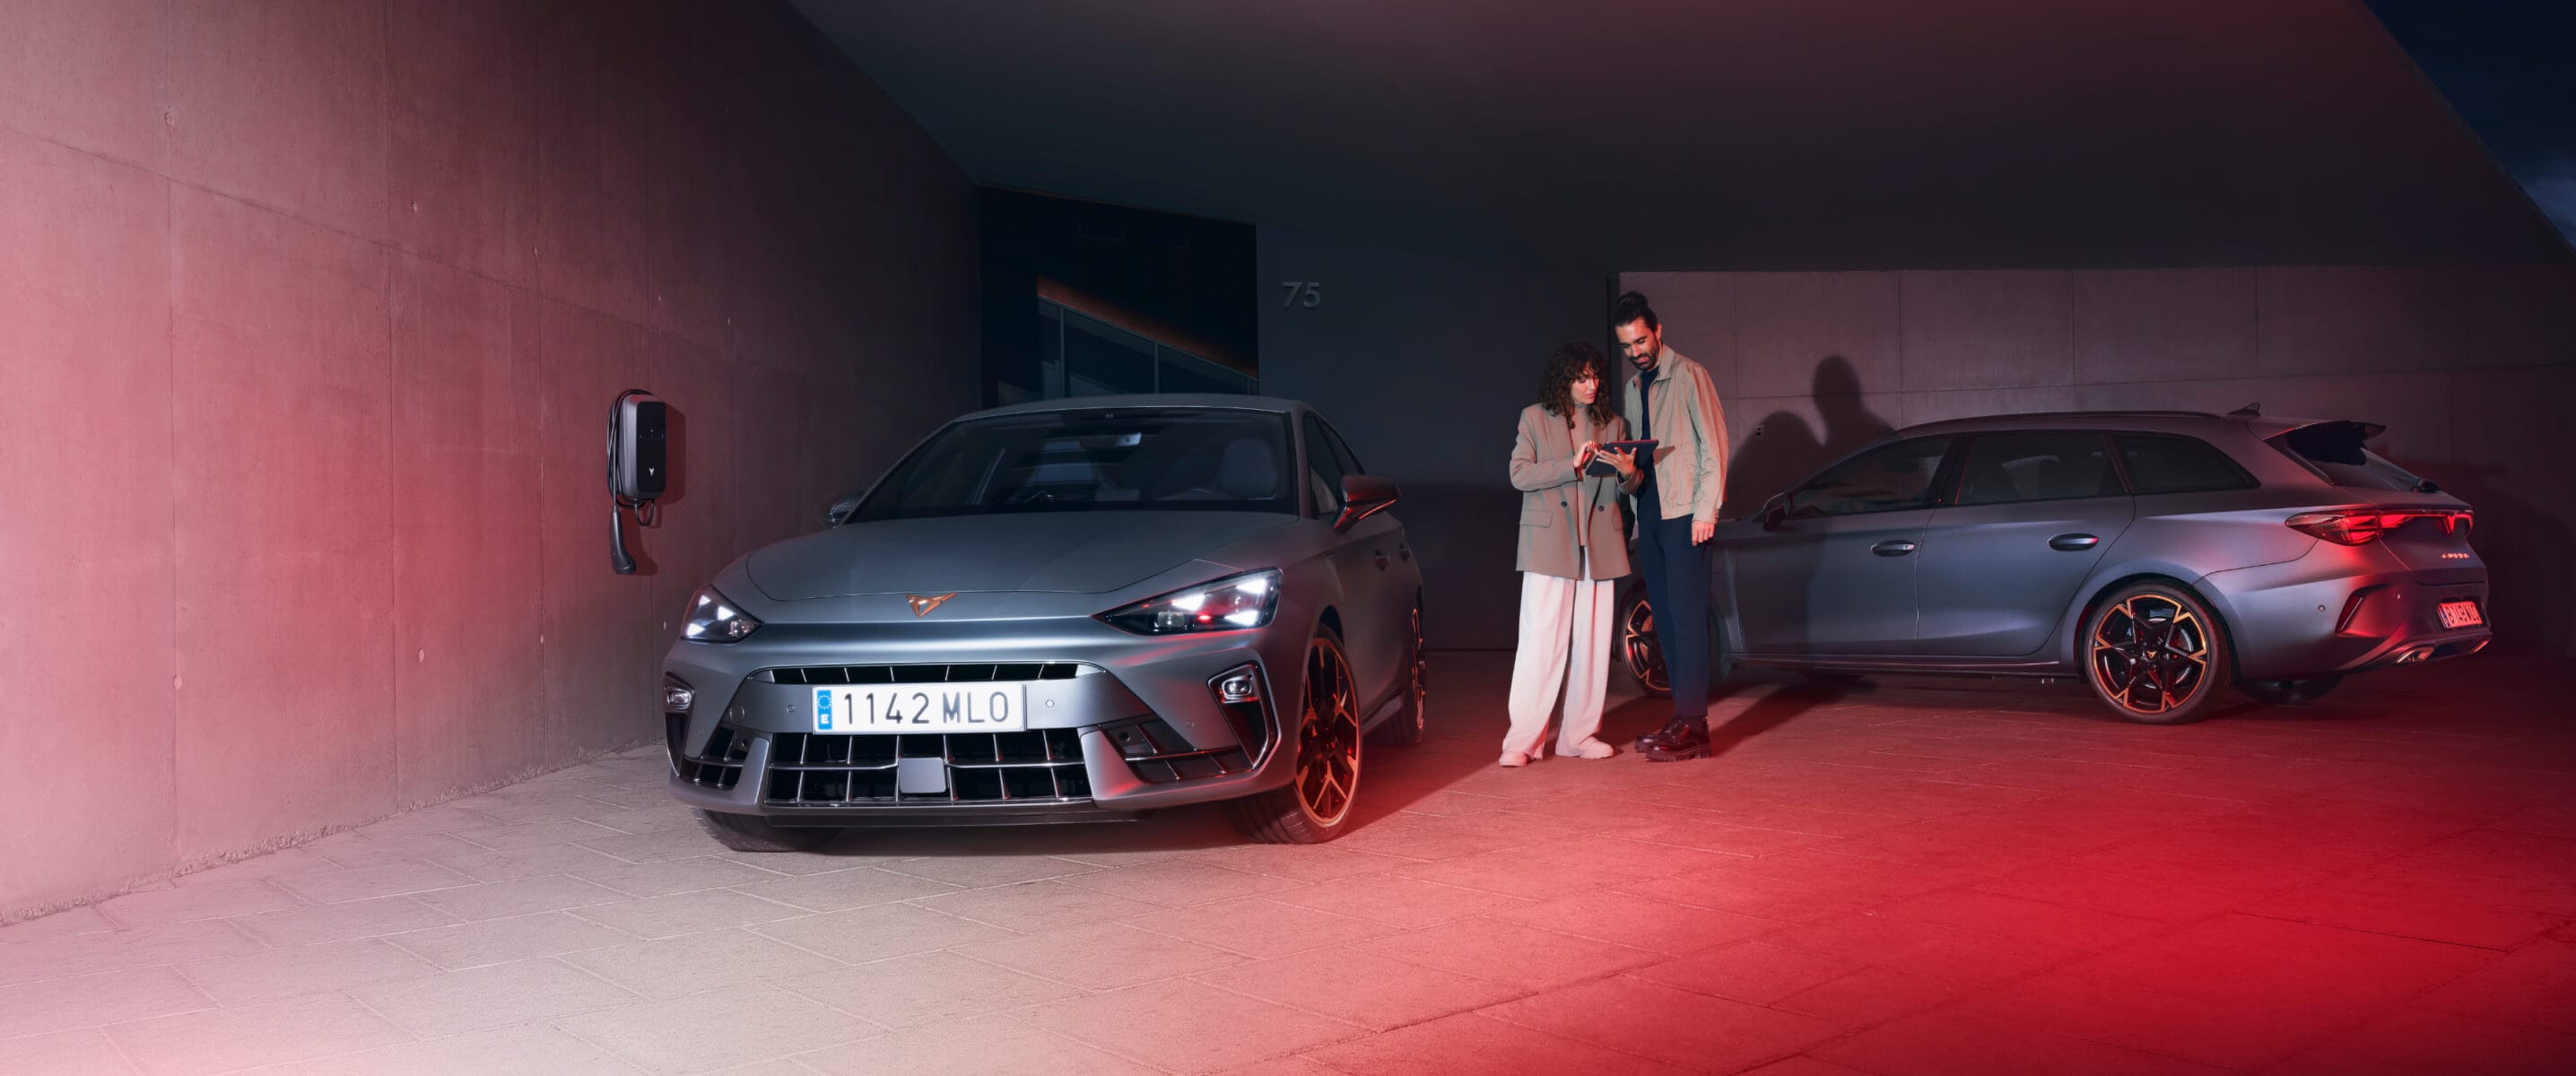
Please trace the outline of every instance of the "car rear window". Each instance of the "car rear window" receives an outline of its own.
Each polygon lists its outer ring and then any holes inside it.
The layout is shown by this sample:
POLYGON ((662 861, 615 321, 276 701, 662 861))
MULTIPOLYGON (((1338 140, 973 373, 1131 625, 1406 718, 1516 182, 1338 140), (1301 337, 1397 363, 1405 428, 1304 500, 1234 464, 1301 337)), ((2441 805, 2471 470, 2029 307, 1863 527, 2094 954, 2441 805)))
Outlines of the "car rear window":
POLYGON ((2253 488, 2258 484, 2247 472, 2218 449, 2202 441, 2185 436, 2123 433, 2117 437, 2136 495, 2201 492, 2253 488))
POLYGON ((2347 421, 2319 423, 2284 432, 2268 440, 2275 449, 2303 463, 2338 487, 2404 492, 2429 491, 2429 482, 2364 447, 2368 438, 2384 428, 2371 424, 2347 421))

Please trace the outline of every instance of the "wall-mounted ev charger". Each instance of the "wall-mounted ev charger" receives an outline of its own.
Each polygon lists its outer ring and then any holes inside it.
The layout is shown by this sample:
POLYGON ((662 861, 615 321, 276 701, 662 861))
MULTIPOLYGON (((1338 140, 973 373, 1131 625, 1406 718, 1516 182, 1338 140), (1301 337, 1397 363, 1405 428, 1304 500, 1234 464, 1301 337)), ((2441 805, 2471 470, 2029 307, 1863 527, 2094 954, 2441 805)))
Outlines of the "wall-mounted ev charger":
POLYGON ((612 499, 612 566, 618 574, 635 574, 638 565, 624 546, 624 512, 633 509, 638 527, 654 526, 660 513, 656 504, 666 488, 669 459, 669 413, 666 403, 645 390, 631 389, 620 394, 612 406, 608 429, 608 478, 612 499))

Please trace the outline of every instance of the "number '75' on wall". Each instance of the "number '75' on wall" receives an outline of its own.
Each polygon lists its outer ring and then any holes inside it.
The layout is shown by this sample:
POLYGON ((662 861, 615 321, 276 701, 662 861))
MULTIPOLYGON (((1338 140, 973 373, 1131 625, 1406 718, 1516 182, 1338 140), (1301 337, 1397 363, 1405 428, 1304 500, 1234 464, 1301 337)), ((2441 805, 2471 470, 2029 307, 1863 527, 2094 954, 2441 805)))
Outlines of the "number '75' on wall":
POLYGON ((1288 308, 1301 305, 1306 308, 1318 308, 1322 301, 1322 286, 1320 282, 1310 281, 1282 281, 1282 286, 1285 290, 1281 307, 1288 308))

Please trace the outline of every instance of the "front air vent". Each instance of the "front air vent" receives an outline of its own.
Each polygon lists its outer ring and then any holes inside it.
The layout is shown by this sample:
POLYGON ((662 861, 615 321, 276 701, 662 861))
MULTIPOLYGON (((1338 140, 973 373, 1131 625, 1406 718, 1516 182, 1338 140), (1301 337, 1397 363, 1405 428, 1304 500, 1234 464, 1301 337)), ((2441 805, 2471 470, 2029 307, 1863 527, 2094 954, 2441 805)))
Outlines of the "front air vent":
POLYGON ((1022 662, 1018 663, 963 663, 908 665, 813 666, 768 669, 752 674, 755 680, 787 685, 1009 682, 1070 679, 1103 671, 1098 667, 1078 662, 1022 662))
POLYGON ((1139 778, 1153 785, 1243 772, 1251 767, 1252 757, 1243 747, 1231 745, 1213 749, 1196 749, 1171 726, 1158 717, 1103 727, 1102 731, 1139 778))
POLYGON ((1047 729, 1017 732, 888 735, 797 733, 776 733, 768 767, 767 803, 784 806, 861 806, 960 803, 1061 803, 1090 800, 1091 792, 1081 754, 1079 730, 1047 729))
POLYGON ((681 746, 685 728, 686 714, 666 714, 668 744, 676 773, 683 780, 710 789, 731 790, 738 783, 750 744, 751 734, 732 726, 720 724, 710 737, 704 750, 693 756, 685 753, 681 746))

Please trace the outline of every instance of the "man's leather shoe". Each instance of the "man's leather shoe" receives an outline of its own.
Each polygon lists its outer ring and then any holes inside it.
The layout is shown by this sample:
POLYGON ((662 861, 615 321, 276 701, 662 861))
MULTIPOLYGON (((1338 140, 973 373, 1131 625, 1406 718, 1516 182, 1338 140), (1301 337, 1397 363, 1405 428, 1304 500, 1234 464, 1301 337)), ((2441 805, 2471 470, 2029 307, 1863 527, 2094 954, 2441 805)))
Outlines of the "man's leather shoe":
POLYGON ((1638 749, 1649 761, 1660 762, 1679 761, 1707 757, 1711 751, 1707 735, 1695 724, 1676 721, 1664 730, 1640 739, 1638 749))
POLYGON ((1636 738, 1632 745, 1633 750, 1642 752, 1661 739, 1669 738, 1690 728, 1690 723, 1684 719, 1675 718, 1655 732, 1644 734, 1636 738))

